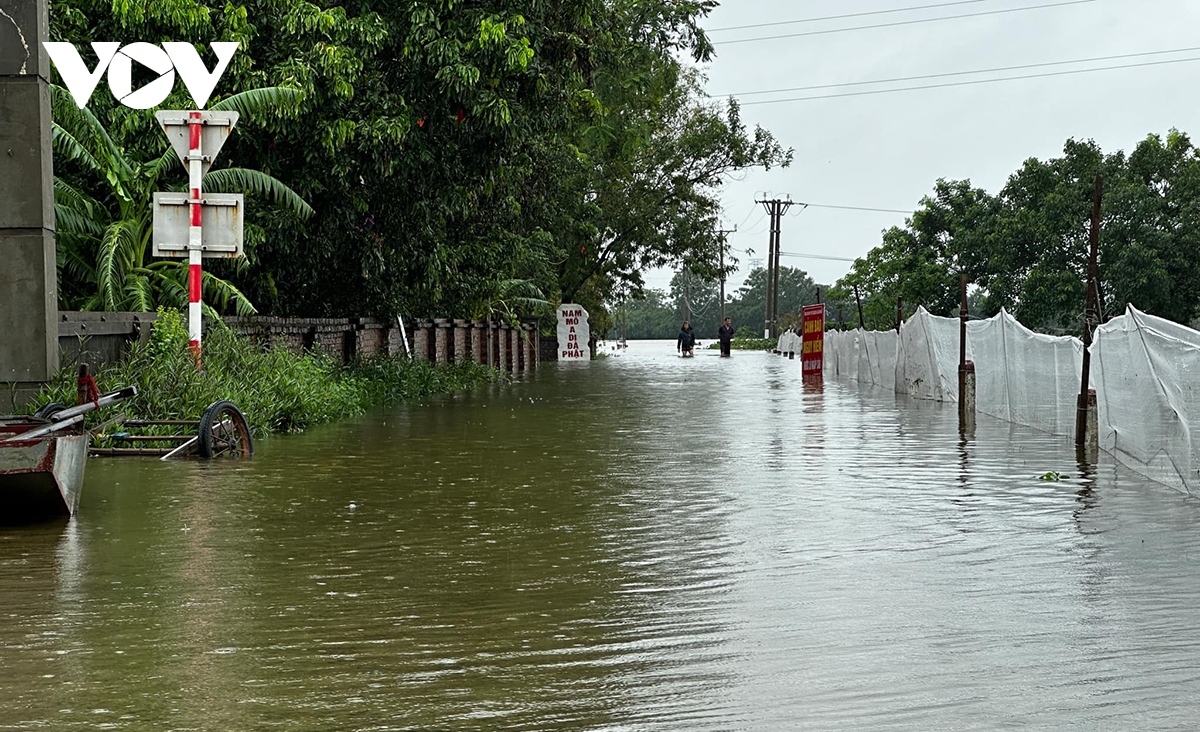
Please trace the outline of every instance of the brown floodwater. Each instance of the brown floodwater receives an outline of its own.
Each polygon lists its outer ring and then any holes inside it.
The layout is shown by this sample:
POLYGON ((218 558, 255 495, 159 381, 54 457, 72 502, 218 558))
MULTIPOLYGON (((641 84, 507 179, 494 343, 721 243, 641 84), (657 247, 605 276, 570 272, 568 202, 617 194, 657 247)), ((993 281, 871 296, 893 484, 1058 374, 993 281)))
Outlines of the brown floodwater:
POLYGON ((252 462, 91 460, 77 518, 69 522, 0 530, 0 729, 111 730, 997 730, 1191 730, 1200 716, 1200 503, 1109 463, 1081 473, 1070 442, 981 416, 973 438, 959 437, 955 408, 839 382, 808 388, 799 379, 800 362, 758 353, 676 359, 672 342, 649 342, 590 365, 545 365, 534 377, 447 398, 383 410, 356 421, 262 441, 252 462), (1059 483, 1038 480, 1048 470, 1069 475, 1059 483))

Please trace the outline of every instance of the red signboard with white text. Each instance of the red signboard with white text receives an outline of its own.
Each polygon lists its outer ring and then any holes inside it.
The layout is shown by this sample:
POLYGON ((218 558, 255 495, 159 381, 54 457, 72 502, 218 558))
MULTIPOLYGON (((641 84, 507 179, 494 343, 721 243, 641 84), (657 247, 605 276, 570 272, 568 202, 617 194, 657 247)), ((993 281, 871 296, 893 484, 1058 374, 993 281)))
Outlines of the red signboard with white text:
POLYGON ((802 377, 823 377, 823 345, 825 325, 825 308, 823 304, 803 306, 802 315, 802 377))

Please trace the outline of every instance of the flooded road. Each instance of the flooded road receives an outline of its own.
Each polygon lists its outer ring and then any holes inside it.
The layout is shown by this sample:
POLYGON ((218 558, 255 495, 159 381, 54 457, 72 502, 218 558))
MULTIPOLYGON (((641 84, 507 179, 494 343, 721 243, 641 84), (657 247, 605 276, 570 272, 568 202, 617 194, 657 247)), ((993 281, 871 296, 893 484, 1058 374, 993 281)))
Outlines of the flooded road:
POLYGON ((68 524, 0 530, 0 729, 229 730, 1191 730, 1200 715, 1200 503, 1109 464, 1082 476, 1069 442, 981 416, 973 440, 959 439, 954 406, 920 402, 838 381, 813 391, 799 383, 799 362, 759 353, 677 359, 673 343, 635 343, 620 356, 589 364, 544 366, 535 378, 262 443, 253 462, 222 463, 92 460, 78 518, 68 524), (1059 483, 1038 480, 1048 470, 1071 476, 1059 483))

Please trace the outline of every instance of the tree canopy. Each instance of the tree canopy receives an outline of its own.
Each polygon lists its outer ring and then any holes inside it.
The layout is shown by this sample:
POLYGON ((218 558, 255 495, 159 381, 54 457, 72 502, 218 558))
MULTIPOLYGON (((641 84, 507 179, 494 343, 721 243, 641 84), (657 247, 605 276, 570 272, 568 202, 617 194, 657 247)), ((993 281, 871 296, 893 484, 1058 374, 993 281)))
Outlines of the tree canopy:
POLYGON ((995 196, 964 181, 939 181, 904 226, 885 230, 882 243, 856 262, 848 275, 838 282, 832 296, 853 302, 853 287, 859 286, 868 328, 893 327, 897 298, 902 298, 908 313, 920 304, 936 314, 958 314, 959 276, 965 272, 972 286, 971 299, 981 316, 991 316, 1004 307, 1027 326, 1050 333, 1080 332, 1084 305, 1089 234, 1096 175, 1104 176, 1099 261, 1101 304, 1105 316, 1119 315, 1129 303, 1151 313, 1186 324, 1200 316, 1200 263, 1194 256, 1200 237, 1200 153, 1185 134, 1172 130, 1165 138, 1152 133, 1130 152, 1103 153, 1094 142, 1068 140, 1060 157, 1044 161, 1031 157, 995 196))
MULTIPOLYGON (((259 172, 285 184, 314 209, 311 218, 258 199, 248 200, 249 220, 262 232, 248 247, 247 262, 222 272, 262 312, 299 315, 396 314, 458 316, 527 312, 538 303, 575 300, 597 314, 620 293, 638 292, 645 267, 716 260, 719 186, 738 170, 788 165, 792 156, 764 130, 745 127, 735 102, 713 103, 700 94, 700 78, 686 60, 706 61, 714 52, 698 23, 717 4, 712 0, 568 0, 532 3, 509 0, 347 0, 332 6, 307 0, 167 0, 152 4, 95 0, 53 0, 50 34, 82 48, 98 37, 207 43, 222 40, 242 43, 212 100, 260 89, 295 89, 296 101, 278 113, 245 115, 222 154, 224 164, 259 172)), ((165 147, 150 112, 126 109, 97 94, 89 107, 132 160, 155 160, 165 147)), ((78 168, 56 159, 67 181, 79 183, 78 168)), ((163 106, 185 106, 181 90, 163 106)))

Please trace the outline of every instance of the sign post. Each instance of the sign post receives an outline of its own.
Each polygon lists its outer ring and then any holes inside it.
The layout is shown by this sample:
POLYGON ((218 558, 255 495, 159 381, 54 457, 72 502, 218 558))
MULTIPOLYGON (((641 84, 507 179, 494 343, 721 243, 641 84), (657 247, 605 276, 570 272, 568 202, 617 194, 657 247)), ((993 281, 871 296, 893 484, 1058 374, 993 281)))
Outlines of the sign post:
POLYGON ((823 379, 823 345, 825 325, 825 308, 823 304, 803 306, 802 313, 803 331, 802 336, 802 378, 807 379, 812 378, 823 379))
POLYGON ((238 120, 238 112, 188 111, 160 111, 155 115, 189 175, 189 194, 155 193, 154 198, 153 231, 153 255, 161 257, 187 256, 189 263, 188 289, 189 295, 188 327, 190 345, 198 368, 201 360, 202 321, 202 258, 207 257, 239 257, 243 251, 243 196, 239 194, 202 194, 202 180, 238 120), (202 226, 206 218, 210 225, 202 226))
POLYGON ((585 361, 590 360, 589 342, 590 338, 590 328, 588 322, 588 313, 582 306, 575 304, 561 304, 558 309, 558 361, 585 361))

